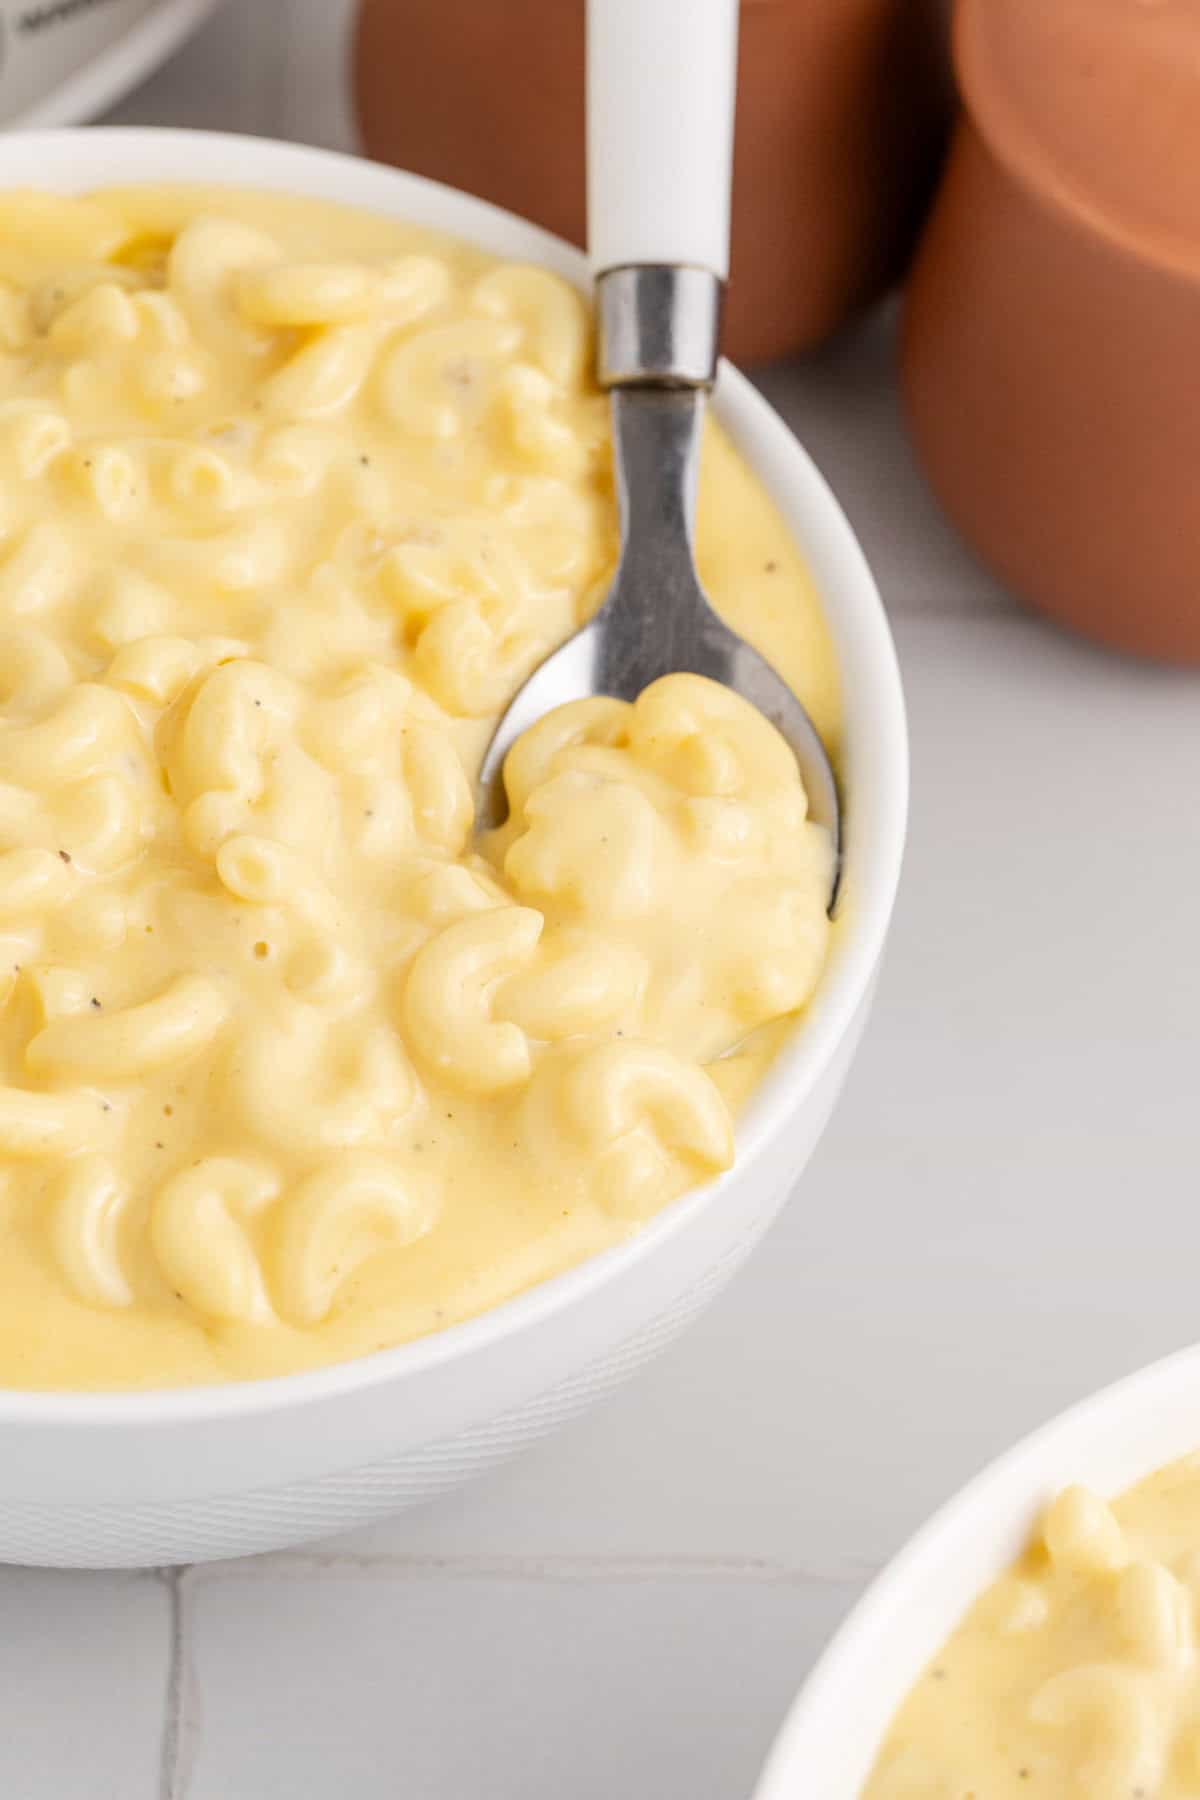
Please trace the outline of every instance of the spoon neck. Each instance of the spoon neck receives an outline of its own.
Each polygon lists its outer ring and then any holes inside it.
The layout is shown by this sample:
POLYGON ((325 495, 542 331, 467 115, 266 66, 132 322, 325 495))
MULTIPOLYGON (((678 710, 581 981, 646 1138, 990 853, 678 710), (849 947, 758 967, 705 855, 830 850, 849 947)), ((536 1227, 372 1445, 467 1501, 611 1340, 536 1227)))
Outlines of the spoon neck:
POLYGON ((664 558, 675 560, 691 572, 705 394, 701 388, 644 387, 614 388, 611 398, 614 437, 615 479, 621 532, 621 564, 623 570, 649 556, 660 566, 664 558))

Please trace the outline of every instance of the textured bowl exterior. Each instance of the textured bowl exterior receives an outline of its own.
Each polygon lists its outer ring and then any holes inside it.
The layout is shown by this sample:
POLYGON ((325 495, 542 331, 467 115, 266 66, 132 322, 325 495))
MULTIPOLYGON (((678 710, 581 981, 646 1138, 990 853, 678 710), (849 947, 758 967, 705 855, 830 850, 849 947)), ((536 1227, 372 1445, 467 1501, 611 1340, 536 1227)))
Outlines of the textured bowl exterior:
POLYGON ((753 1800, 858 1800, 895 1711, 972 1602, 1024 1550, 1045 1506, 1063 1486, 1079 1481, 1113 1497, 1173 1461, 1200 1451, 1200 1352, 1200 1345, 1156 1363, 1073 1407, 1021 1442, 974 1479, 927 1524, 875 1581, 836 1635, 799 1694, 779 1734, 753 1800))
POLYGON ((614 1389, 675 1338, 724 1286, 756 1241, 765 1219, 684 1295, 657 1318, 574 1375, 507 1412, 453 1436, 398 1452, 375 1463, 291 1483, 203 1497, 128 1505, 111 1501, 50 1503, 13 1499, 0 1503, 0 1537, 7 1561, 55 1567, 135 1567, 197 1562, 274 1550, 359 1526, 439 1496, 533 1444, 614 1389))
MULTIPOLYGON (((898 672, 878 595, 851 530, 809 459, 749 383, 725 368, 716 409, 803 544, 829 618, 844 679, 847 836, 840 928, 825 979, 805 1021, 744 1114, 735 1169, 666 1209, 635 1238, 473 1320, 426 1339, 336 1366, 279 1379, 135 1394, 42 1394, 0 1390, 0 1559, 60 1566, 136 1566, 256 1552, 356 1525, 437 1494, 539 1437, 607 1391, 683 1329, 732 1274, 784 1202, 825 1127, 865 1023, 898 878, 907 803, 907 746, 898 672)), ((80 186, 144 178, 235 183, 341 200, 454 232, 504 256, 545 263, 577 282, 587 279, 583 259, 562 242, 463 194, 353 159, 291 146, 200 133, 101 130, 32 134, 0 140, 0 185, 80 186)))

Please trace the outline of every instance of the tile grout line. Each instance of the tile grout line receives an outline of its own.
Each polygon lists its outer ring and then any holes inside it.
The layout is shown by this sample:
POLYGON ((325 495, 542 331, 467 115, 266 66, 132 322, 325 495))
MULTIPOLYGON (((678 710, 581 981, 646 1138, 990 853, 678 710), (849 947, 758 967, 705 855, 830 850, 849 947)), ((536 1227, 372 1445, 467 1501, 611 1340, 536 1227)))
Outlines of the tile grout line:
MULTIPOLYGON (((197 1566, 188 1572, 192 1582, 322 1579, 326 1577, 382 1576, 400 1579, 440 1579, 562 1583, 678 1581, 743 1581, 767 1585, 859 1586, 877 1573, 882 1564, 864 1561, 837 1568, 819 1568, 740 1556, 637 1556, 614 1557, 463 1554, 441 1556, 396 1552, 287 1551, 236 1561, 197 1566)), ((181 1800, 181 1796, 171 1791, 163 1800, 181 1800)))
POLYGON ((159 1800, 184 1800, 189 1782, 197 1726, 194 1682, 191 1663, 190 1644, 191 1615, 189 1565, 157 1570, 168 1596, 169 1616, 168 1665, 160 1759, 159 1800))

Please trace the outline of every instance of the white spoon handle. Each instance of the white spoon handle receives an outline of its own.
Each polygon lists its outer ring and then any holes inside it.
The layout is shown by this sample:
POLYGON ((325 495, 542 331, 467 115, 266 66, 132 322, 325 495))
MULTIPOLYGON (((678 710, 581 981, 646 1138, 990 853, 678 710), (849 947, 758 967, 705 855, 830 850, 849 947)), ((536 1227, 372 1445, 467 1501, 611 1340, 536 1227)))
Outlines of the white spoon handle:
POLYGON ((587 66, 589 251, 594 272, 639 263, 697 265, 724 279, 728 271, 738 0, 588 0, 587 66))

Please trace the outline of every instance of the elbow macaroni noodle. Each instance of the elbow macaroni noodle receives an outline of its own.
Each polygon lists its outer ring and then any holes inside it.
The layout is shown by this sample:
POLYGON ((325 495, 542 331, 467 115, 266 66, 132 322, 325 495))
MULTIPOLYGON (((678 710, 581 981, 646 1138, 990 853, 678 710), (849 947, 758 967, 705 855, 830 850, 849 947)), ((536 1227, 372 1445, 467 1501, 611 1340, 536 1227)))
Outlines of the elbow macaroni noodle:
MULTIPOLYGON (((733 1112, 814 990, 826 951, 827 842, 809 822, 795 762, 767 723, 728 692, 684 675, 656 683, 634 705, 588 700, 544 719, 511 753, 507 826, 475 841, 473 777, 496 715, 524 676, 596 606, 614 567, 616 530, 606 406, 591 384, 588 308, 565 282, 402 225, 331 206, 224 190, 144 187, 89 197, 0 194, 0 1384, 138 1387, 286 1372, 390 1345, 470 1315, 626 1236, 677 1194, 730 1165, 733 1112)), ((831 652, 804 567, 762 492, 714 428, 706 447, 698 559, 719 607, 783 669, 833 742, 838 710, 831 652)))
POLYGON ((1200 1789, 1200 1662, 1196 1656, 1200 1600, 1200 1458, 1193 1457, 1157 1473, 1111 1505, 1082 1487, 1067 1488, 1048 1509, 1036 1541, 1021 1562, 978 1601, 902 1707, 864 1792, 864 1800, 957 1800, 969 1794, 992 1800, 1025 1800, 1041 1794, 1066 1800, 1188 1800, 1200 1789))

